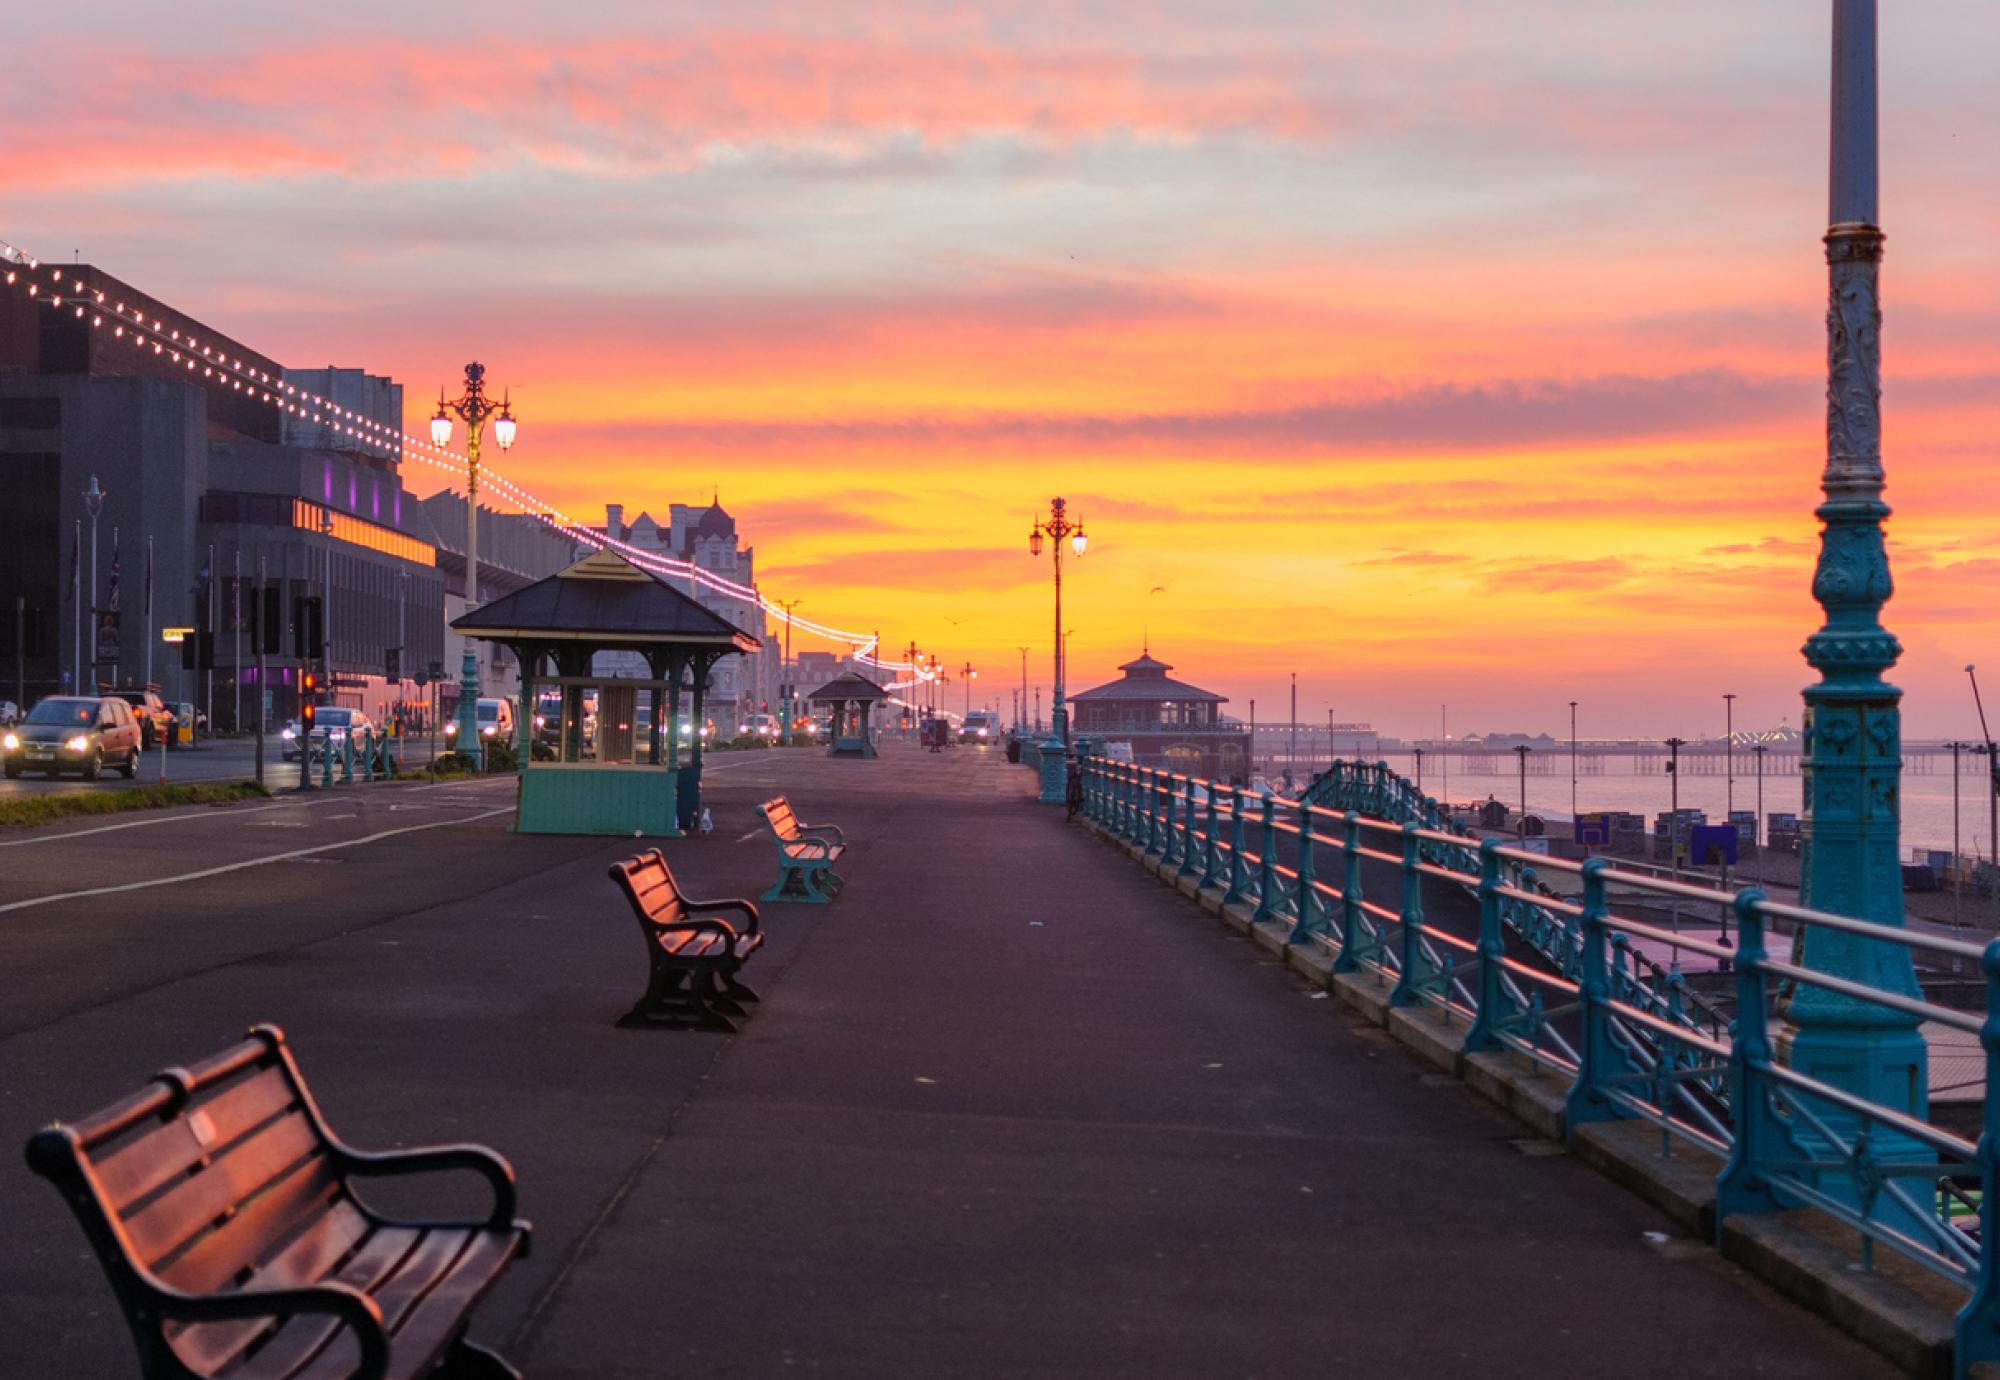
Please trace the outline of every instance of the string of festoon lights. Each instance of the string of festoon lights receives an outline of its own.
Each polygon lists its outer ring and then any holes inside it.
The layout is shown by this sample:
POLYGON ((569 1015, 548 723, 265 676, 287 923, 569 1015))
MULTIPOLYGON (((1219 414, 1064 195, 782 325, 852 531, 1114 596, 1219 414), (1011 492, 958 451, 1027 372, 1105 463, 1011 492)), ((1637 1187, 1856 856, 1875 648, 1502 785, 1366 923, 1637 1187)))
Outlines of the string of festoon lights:
MULTIPOLYGON (((0 266, 4 266, 4 286, 59 312, 64 311, 173 365, 212 381, 229 383, 230 390, 390 454, 413 459, 456 476, 466 473, 468 457, 363 415, 281 378, 157 317, 149 318, 143 308, 95 289, 59 264, 49 265, 4 239, 0 239, 0 266)), ((796 615, 751 586, 735 582, 695 564, 645 550, 584 525, 499 472, 483 464, 481 474, 486 483, 514 500, 525 512, 576 541, 611 550, 652 573, 688 579, 725 596, 754 604, 770 617, 795 629, 849 646, 854 661, 911 678, 888 686, 891 692, 934 679, 939 672, 919 664, 884 660, 879 656, 879 634, 846 631, 796 615)))

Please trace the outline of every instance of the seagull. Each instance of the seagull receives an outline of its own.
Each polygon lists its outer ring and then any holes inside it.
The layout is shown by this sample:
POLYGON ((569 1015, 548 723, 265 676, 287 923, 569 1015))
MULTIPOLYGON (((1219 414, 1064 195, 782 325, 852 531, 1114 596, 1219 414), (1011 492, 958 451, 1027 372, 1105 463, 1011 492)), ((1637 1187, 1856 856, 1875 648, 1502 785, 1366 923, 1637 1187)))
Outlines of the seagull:
POLYGON ((1154 586, 1148 593, 1158 593, 1167 592, 1167 586, 1154 586))

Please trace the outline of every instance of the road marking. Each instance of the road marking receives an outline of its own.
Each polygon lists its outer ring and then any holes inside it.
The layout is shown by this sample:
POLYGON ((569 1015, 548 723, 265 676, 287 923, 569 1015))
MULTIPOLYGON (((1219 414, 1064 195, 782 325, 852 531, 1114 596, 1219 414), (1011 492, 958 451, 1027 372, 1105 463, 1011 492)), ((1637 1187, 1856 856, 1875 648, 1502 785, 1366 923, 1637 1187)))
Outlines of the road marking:
POLYGON ((278 810, 304 808, 324 802, 314 801, 297 801, 263 806, 245 810, 216 810, 212 807, 200 813, 172 814, 56 834, 37 835, 32 837, 0 841, 0 848, 21 846, 60 841, 116 831, 184 821, 194 818, 208 819, 226 815, 231 819, 278 810))
POLYGON ((167 877, 34 898, 0 905, 0 914, 73 899, 125 893, 217 876, 283 861, 298 859, 359 846, 391 837, 472 822, 512 812, 514 807, 510 805, 472 816, 381 831, 358 839, 321 845, 167 877))
POLYGON ((752 830, 739 836, 735 841, 739 843, 749 841, 757 837, 760 831, 752 830))

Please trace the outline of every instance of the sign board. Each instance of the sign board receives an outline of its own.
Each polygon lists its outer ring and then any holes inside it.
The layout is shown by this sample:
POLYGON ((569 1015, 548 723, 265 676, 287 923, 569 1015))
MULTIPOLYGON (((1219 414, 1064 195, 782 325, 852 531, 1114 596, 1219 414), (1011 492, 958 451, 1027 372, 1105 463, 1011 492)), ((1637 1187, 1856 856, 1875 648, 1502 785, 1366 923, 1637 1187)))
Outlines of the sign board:
POLYGON ((1579 845, 1608 846, 1611 842, 1613 822, 1610 812, 1597 812, 1578 815, 1573 822, 1573 841, 1579 845))
POLYGON ((1739 834, 1734 825, 1698 825, 1689 830, 1689 849, 1695 862, 1704 866, 1726 864, 1732 866, 1737 865, 1739 834))
POLYGON ((166 627, 161 630, 161 639, 163 643, 177 645, 196 632, 195 627, 166 627))

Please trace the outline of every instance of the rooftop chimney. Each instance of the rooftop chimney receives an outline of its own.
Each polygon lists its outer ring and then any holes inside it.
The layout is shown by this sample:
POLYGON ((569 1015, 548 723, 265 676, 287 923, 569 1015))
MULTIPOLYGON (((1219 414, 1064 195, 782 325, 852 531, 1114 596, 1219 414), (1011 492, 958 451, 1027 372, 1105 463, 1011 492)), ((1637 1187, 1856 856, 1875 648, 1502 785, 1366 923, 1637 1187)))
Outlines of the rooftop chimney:
POLYGON ((624 528, 622 520, 623 508, 622 504, 606 504, 606 536, 618 541, 624 537, 624 528))

